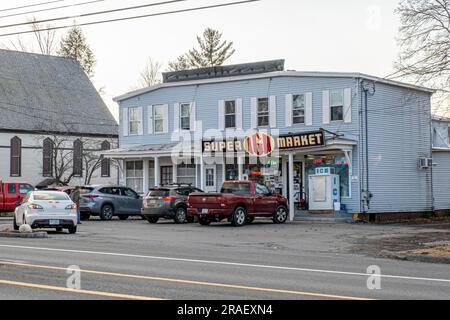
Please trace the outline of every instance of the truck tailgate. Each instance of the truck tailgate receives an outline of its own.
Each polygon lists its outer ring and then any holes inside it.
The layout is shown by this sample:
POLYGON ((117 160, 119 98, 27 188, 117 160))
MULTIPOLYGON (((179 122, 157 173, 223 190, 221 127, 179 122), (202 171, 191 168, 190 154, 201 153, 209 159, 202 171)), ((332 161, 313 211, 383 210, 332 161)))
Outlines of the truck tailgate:
POLYGON ((188 203, 191 207, 201 209, 216 209, 221 208, 221 203, 223 203, 223 195, 219 193, 195 193, 188 196, 188 203))

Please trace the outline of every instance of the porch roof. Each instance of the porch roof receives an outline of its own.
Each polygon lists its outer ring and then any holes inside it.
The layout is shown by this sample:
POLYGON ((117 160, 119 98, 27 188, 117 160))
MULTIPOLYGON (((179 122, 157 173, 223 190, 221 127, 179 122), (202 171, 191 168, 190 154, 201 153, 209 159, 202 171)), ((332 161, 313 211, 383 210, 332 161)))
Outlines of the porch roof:
MULTIPOLYGON (((100 151, 102 155, 108 158, 123 159, 142 158, 147 157, 172 156, 172 151, 175 147, 180 151, 189 151, 181 143, 171 143, 169 144, 156 144, 140 145, 104 151, 100 151)), ((352 139, 345 138, 339 137, 341 138, 330 138, 326 139, 326 145, 321 147, 300 148, 296 149, 282 150, 278 151, 280 155, 285 155, 291 153, 306 153, 330 151, 338 150, 341 151, 352 151, 354 146, 357 145, 357 141, 352 139)), ((191 148, 192 157, 201 157, 200 147, 195 148, 195 144, 193 144, 191 148)))

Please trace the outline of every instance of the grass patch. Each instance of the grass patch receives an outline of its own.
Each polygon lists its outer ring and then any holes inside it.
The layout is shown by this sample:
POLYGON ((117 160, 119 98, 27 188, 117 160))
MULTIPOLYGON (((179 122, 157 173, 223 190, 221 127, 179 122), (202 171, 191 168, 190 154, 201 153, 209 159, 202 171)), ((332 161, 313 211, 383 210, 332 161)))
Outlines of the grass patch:
POLYGON ((450 245, 439 245, 441 246, 436 246, 423 248, 405 251, 403 252, 408 253, 422 255, 427 255, 441 257, 450 257, 450 245))

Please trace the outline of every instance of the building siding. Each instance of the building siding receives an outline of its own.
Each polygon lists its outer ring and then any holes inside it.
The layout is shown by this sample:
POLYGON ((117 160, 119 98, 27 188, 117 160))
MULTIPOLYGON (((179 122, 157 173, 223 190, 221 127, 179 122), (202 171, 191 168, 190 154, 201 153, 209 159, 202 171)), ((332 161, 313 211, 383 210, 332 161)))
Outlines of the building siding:
POLYGON ((418 170, 418 161, 420 157, 431 157, 430 96, 417 91, 408 90, 377 83, 375 95, 369 98, 368 108, 369 112, 369 166, 370 190, 373 195, 369 212, 404 212, 427 211, 432 210, 431 181, 431 170, 418 170))
MULTIPOLYGON (((364 157, 364 96, 361 89, 360 79, 352 78, 298 77, 282 77, 267 78, 162 88, 120 101, 120 148, 140 145, 173 143, 172 137, 175 103, 196 102, 196 120, 202 122, 203 130, 219 128, 218 119, 218 100, 243 98, 243 131, 251 129, 251 98, 275 96, 277 105, 276 124, 280 134, 297 133, 318 130, 322 128, 358 142, 353 151, 353 177, 351 177, 351 197, 342 199, 349 213, 362 212, 361 191, 364 187, 365 178, 364 157), (341 89, 352 88, 351 123, 339 122, 323 123, 322 91, 326 90, 341 89), (312 126, 296 125, 286 127, 285 95, 306 93, 312 92, 312 126), (155 104, 169 104, 169 129, 167 134, 148 134, 146 106, 155 104), (123 108, 143 107, 143 135, 131 136, 123 136, 123 108)), ((373 195, 370 207, 370 213, 430 211, 432 207, 431 182, 431 170, 419 170, 417 166, 419 157, 431 157, 430 94, 417 90, 376 82, 376 93, 369 97, 369 170, 370 190, 373 195)), ((222 178, 222 167, 217 165, 218 183, 222 178)))
MULTIPOLYGON (((0 133, 0 159, 2 159, 4 165, 0 166, 0 180, 5 181, 13 181, 28 182, 35 185, 48 178, 43 176, 42 171, 42 141, 48 136, 42 135, 38 135, 18 133, 0 133), (22 168, 20 177, 11 177, 9 164, 10 154, 10 140, 16 136, 22 140, 22 168)), ((111 164, 110 177, 101 177, 101 173, 100 168, 96 170, 91 180, 92 184, 117 184, 117 168, 111 164)), ((98 149, 100 149, 101 143, 106 140, 110 141, 112 149, 117 146, 117 139, 93 138, 89 138, 89 141, 98 142, 98 149)), ((73 177, 70 182, 71 185, 84 185, 84 177, 73 177)), ((79 136, 67 137, 68 143, 66 147, 73 148, 73 143, 79 136)))

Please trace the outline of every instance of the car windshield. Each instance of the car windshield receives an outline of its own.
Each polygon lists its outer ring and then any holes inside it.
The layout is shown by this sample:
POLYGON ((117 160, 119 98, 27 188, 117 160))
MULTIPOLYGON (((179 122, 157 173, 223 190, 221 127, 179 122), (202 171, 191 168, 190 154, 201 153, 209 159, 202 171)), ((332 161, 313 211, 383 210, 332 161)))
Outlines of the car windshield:
POLYGON ((153 197, 161 197, 169 195, 169 190, 167 189, 152 189, 154 190, 150 190, 148 196, 153 197))
POLYGON ((248 183, 224 183, 221 190, 221 193, 228 194, 249 194, 250 192, 250 184, 248 183))
POLYGON ((39 200, 48 201, 57 200, 61 201, 68 200, 70 199, 68 195, 66 193, 60 192, 43 192, 39 193, 35 193, 33 197, 34 197, 34 200, 39 200))

